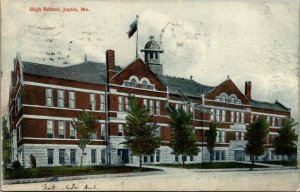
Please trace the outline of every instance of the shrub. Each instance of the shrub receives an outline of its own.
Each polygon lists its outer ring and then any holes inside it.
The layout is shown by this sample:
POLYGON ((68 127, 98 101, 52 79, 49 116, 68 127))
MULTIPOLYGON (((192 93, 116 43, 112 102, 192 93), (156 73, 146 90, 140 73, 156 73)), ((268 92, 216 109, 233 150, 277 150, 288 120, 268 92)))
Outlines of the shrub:
POLYGON ((19 160, 15 160, 12 164, 13 169, 20 169, 21 168, 21 164, 19 160))
POLYGON ((31 168, 36 168, 36 158, 31 154, 30 156, 30 160, 31 168))

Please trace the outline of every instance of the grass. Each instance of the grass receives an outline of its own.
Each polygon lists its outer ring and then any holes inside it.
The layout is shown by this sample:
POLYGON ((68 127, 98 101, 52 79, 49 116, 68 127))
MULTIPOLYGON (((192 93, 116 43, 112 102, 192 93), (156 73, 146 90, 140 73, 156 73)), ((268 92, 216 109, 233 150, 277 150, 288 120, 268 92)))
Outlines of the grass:
POLYGON ((65 166, 61 166, 59 167, 40 167, 36 168, 18 169, 14 170, 10 169, 6 169, 4 173, 4 179, 8 180, 12 179, 39 178, 57 176, 55 177, 64 176, 70 176, 89 175, 108 174, 127 173, 140 172, 155 171, 159 171, 159 169, 147 168, 138 169, 140 167, 120 166, 89 166, 79 167, 65 166))
MULTIPOLYGON (((251 164, 242 163, 236 162, 214 162, 210 163, 208 162, 204 162, 204 163, 186 164, 185 164, 183 168, 182 164, 157 164, 156 166, 170 167, 177 168, 195 169, 215 169, 232 168, 250 168, 251 166, 251 164)), ((254 164, 254 168, 267 168, 266 166, 258 165, 254 164)))
POLYGON ((267 161, 263 163, 272 164, 287 166, 297 166, 297 161, 267 161))

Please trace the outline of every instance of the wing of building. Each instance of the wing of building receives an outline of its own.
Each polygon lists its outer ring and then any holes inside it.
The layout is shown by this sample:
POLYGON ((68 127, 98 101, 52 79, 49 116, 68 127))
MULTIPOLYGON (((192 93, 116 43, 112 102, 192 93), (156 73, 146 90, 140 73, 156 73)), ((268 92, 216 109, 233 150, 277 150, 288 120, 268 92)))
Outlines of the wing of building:
MULTIPOLYGON (((30 155, 34 154, 38 166, 76 165, 80 163, 81 150, 78 146, 78 138, 75 130, 70 123, 82 109, 91 110, 94 116, 99 120, 100 124, 91 144, 87 146, 83 161, 83 165, 90 165, 128 163, 137 163, 138 159, 132 156, 130 151, 124 147, 124 125, 128 107, 127 98, 130 94, 135 96, 140 104, 146 106, 160 127, 157 132, 163 142, 161 147, 152 155, 143 157, 143 163, 179 163, 184 159, 189 163, 198 163, 204 161, 209 161, 209 154, 205 147, 206 141, 203 136, 208 129, 209 123, 214 119, 219 121, 217 140, 214 157, 214 161, 233 160, 244 161, 250 158, 244 152, 246 142, 245 133, 251 122, 259 116, 266 116, 270 126, 270 132, 265 141, 266 146, 270 146, 278 128, 285 119, 290 116, 290 109, 277 101, 273 103, 258 101, 251 98, 251 82, 245 81, 245 92, 241 92, 229 77, 223 82, 215 87, 202 84, 190 79, 169 76, 163 73, 163 67, 160 61, 160 57, 163 52, 152 35, 149 41, 143 50, 145 58, 135 60, 126 67, 122 68, 115 65, 115 52, 109 49, 106 53, 106 63, 91 62, 86 60, 80 64, 63 67, 51 66, 22 60, 20 54, 16 55, 14 62, 14 69, 11 73, 11 84, 9 106, 11 130, 11 144, 13 148, 12 159, 19 159, 23 167, 30 167, 30 155), (165 108, 167 103, 177 108, 181 107, 193 113, 193 121, 196 137, 201 151, 197 156, 183 157, 174 156, 168 144, 171 138, 170 120, 165 108), (200 107, 208 109, 203 111, 200 107)), ((261 160, 272 160, 277 158, 270 147, 263 156, 257 157, 261 160)))

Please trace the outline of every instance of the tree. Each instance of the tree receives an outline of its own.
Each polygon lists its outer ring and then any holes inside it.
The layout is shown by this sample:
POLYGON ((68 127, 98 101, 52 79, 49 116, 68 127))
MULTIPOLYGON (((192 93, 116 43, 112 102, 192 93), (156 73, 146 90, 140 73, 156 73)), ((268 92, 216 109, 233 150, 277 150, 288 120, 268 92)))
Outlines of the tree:
POLYGON ((282 161, 284 161, 284 155, 286 155, 290 158, 294 153, 295 155, 297 151, 297 147, 296 143, 298 139, 298 137, 295 132, 296 131, 292 128, 294 125, 294 119, 290 118, 289 118, 283 123, 281 128, 277 130, 278 134, 279 135, 275 137, 273 142, 273 146, 275 149, 275 153, 279 155, 282 155, 282 161))
POLYGON ((126 140, 126 146, 131 149, 133 156, 139 156, 139 167, 142 168, 142 155, 150 155, 154 153, 156 148, 160 147, 160 137, 156 136, 155 131, 159 128, 153 120, 145 106, 140 106, 134 96, 129 96, 128 99, 129 108, 128 115, 126 118, 125 130, 126 140))
POLYGON ((91 112, 88 112, 83 109, 78 115, 78 117, 77 119, 73 119, 72 124, 72 125, 76 131, 79 138, 79 141, 78 146, 81 148, 82 152, 80 166, 82 166, 83 157, 86 146, 90 144, 91 142, 92 134, 95 133, 97 128, 99 124, 97 119, 93 117, 91 112))
POLYGON ((3 157, 4 167, 6 167, 10 160, 10 145, 9 147, 10 136, 9 129, 7 124, 7 120, 3 115, 2 120, 2 134, 3 138, 2 142, 3 146, 3 153, 2 151, 3 157))
POLYGON ((206 147, 210 154, 210 162, 212 162, 214 150, 216 142, 217 131, 217 127, 218 123, 217 121, 212 121, 211 123, 210 121, 209 129, 206 133, 207 143, 206 147))
POLYGON ((256 156, 262 155, 265 151, 264 142, 264 140, 269 132, 269 126, 267 122, 265 117, 260 117, 254 121, 250 124, 250 128, 248 129, 247 130, 246 136, 248 141, 246 145, 246 149, 245 150, 246 154, 250 155, 251 161, 252 161, 252 165, 250 169, 251 170, 253 169, 255 157, 256 156))
MULTIPOLYGON (((189 156, 196 155, 199 153, 199 149, 196 144, 196 138, 194 132, 193 134, 192 118, 192 114, 190 113, 185 112, 182 108, 178 109, 178 110, 171 106, 167 108, 167 110, 171 119, 170 123, 172 131, 171 135, 172 137, 170 142, 170 146, 173 150, 172 154, 185 156, 189 156)), ((185 163, 185 158, 182 158, 183 167, 185 163)))

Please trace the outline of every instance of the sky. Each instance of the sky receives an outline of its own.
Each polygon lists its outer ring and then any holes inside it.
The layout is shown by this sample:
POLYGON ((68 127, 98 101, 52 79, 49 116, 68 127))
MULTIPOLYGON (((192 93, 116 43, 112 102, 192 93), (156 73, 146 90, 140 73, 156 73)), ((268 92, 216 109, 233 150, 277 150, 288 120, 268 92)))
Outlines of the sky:
MULTIPOLYGON (((291 109, 292 117, 299 121, 299 53, 299 1, 246 1, 221 0, 205 1, 188 0, 168 1, 125 1, 121 0, 113 2, 103 1, 27 1, 3 0, 1 6, 1 67, 3 74, 1 85, 1 114, 7 113, 8 96, 10 83, 10 72, 13 68, 13 60, 16 56, 16 52, 20 52, 22 60, 58 66, 68 66, 82 62, 86 53, 88 60, 105 63, 105 51, 109 49, 115 50, 116 64, 122 66, 126 66, 135 59, 135 52, 136 36, 128 39, 127 33, 130 25, 138 14, 139 16, 139 39, 138 48, 142 49, 152 34, 165 52, 161 56, 164 73, 173 76, 188 78, 192 75, 194 80, 200 83, 212 86, 216 86, 224 81, 229 76, 243 93, 245 81, 252 81, 252 98, 257 100, 270 102, 279 101, 291 109), (42 11, 38 12, 30 11, 30 7, 50 8, 59 8, 61 12, 51 11, 42 11), (90 11, 78 11, 63 12, 63 8, 75 8, 79 9, 84 6, 90 11)), ((142 58, 142 52, 138 52, 142 58)))

